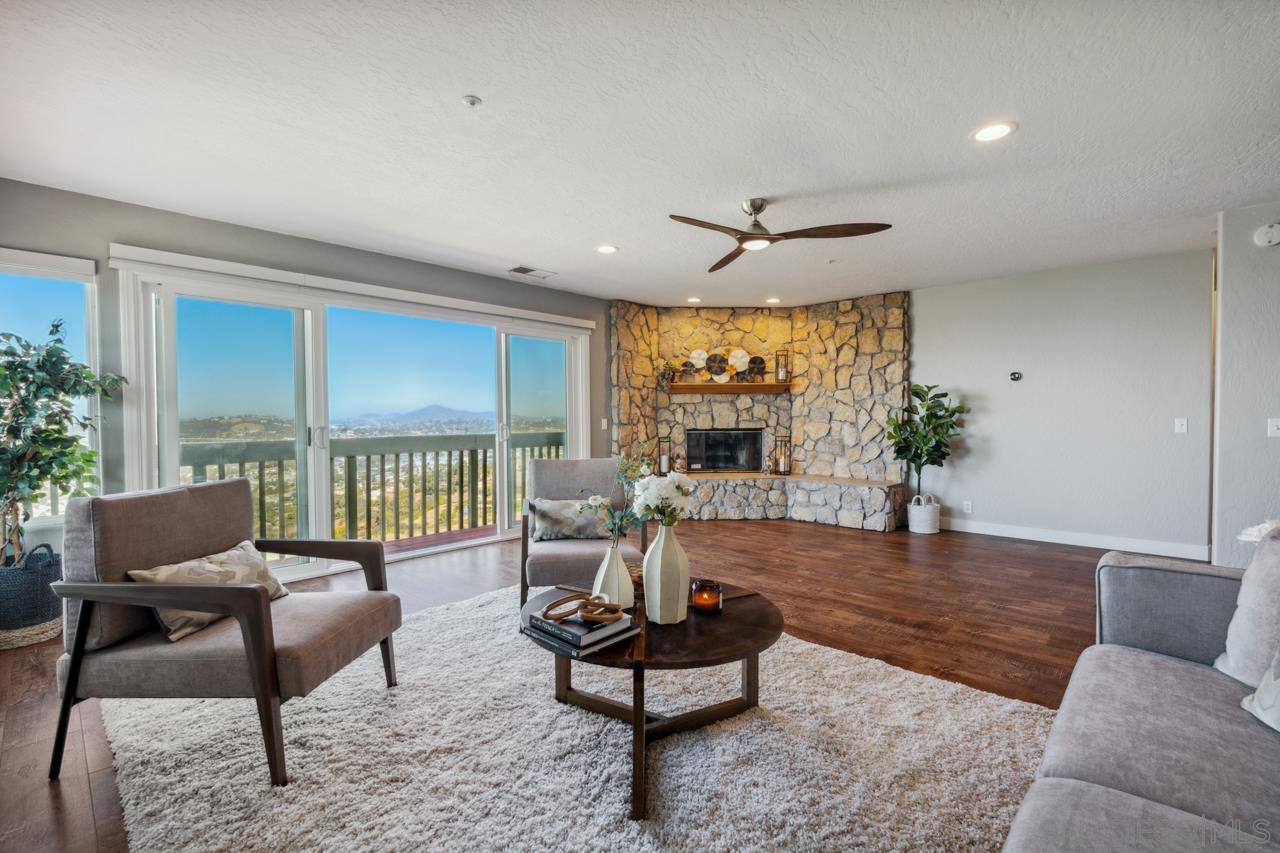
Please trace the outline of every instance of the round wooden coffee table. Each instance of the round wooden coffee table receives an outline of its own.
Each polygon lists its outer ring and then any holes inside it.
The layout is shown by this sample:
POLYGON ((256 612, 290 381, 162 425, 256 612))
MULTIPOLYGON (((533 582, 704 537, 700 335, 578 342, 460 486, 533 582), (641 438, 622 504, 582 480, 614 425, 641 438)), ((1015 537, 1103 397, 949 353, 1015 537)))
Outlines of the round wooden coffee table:
MULTIPOLYGON (((645 630, 631 640, 619 642, 579 659, 579 663, 632 670, 632 697, 630 705, 572 687, 571 657, 555 653, 555 699, 621 720, 632 725, 632 777, 631 818, 644 819, 647 810, 645 778, 647 744, 675 733, 693 730, 734 716, 758 705, 758 655, 779 640, 784 624, 781 612, 767 597, 724 584, 725 601, 720 615, 699 614, 690 607, 686 621, 671 626, 645 622, 645 630), (741 697, 670 716, 645 711, 644 705, 644 674, 646 669, 689 669, 721 665, 738 661, 742 663, 741 697)), ((530 613, 540 612, 546 605, 568 593, 558 589, 534 597, 521 609, 521 626, 527 629, 530 613)), ((554 652, 555 648, 526 633, 535 643, 554 652)))

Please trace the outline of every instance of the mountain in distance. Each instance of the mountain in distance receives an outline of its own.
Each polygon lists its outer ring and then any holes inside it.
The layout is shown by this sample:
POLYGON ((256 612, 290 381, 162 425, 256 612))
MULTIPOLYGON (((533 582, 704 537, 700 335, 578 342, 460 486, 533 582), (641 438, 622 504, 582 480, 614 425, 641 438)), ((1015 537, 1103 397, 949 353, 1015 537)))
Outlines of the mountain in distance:
POLYGON ((354 417, 337 419, 341 422, 347 424, 414 423, 442 420, 469 420, 492 421, 496 420, 496 413, 461 410, 437 404, 431 404, 410 412, 394 414, 383 414, 369 413, 354 417))

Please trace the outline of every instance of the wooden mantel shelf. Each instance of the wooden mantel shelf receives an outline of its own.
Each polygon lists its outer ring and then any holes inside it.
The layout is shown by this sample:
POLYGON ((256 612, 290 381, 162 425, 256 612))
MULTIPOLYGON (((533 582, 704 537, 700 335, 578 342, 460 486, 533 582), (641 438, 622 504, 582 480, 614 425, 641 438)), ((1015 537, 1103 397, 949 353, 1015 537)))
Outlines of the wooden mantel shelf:
POLYGON ((686 383, 674 382, 670 383, 668 393, 673 395, 680 394, 777 394, 790 392, 790 382, 735 382, 731 381, 723 383, 686 383))

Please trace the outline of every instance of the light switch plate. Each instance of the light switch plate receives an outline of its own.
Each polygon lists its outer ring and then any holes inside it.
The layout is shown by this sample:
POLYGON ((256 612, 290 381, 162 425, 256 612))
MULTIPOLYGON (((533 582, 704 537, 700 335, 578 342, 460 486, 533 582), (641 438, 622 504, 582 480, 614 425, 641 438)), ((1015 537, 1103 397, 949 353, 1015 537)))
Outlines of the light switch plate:
POLYGON ((1188 420, 1185 418, 1174 418, 1173 423, 1173 429, 1174 433, 1183 434, 1188 432, 1188 420))
POLYGON ((601 418, 601 430, 608 430, 608 418, 601 418))
POLYGON ((1272 418, 1267 420, 1267 437, 1280 438, 1280 418, 1272 418))

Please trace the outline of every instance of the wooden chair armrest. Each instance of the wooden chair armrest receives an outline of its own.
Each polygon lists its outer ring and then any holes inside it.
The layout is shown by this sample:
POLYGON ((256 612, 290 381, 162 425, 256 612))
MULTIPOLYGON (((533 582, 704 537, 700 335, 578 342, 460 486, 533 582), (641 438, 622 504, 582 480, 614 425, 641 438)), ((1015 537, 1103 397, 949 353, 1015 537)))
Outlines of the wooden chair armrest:
POLYGON ((388 590, 385 561, 385 550, 382 542, 371 540, 306 540, 260 539, 255 541, 255 547, 264 552, 329 559, 354 561, 360 565, 366 577, 366 585, 369 590, 384 591, 388 590))
POLYGON ((264 584, 180 584, 121 582, 75 582, 61 581, 50 584, 51 588, 59 597, 99 602, 149 607, 167 607, 253 618, 262 615, 269 624, 270 596, 264 584))

